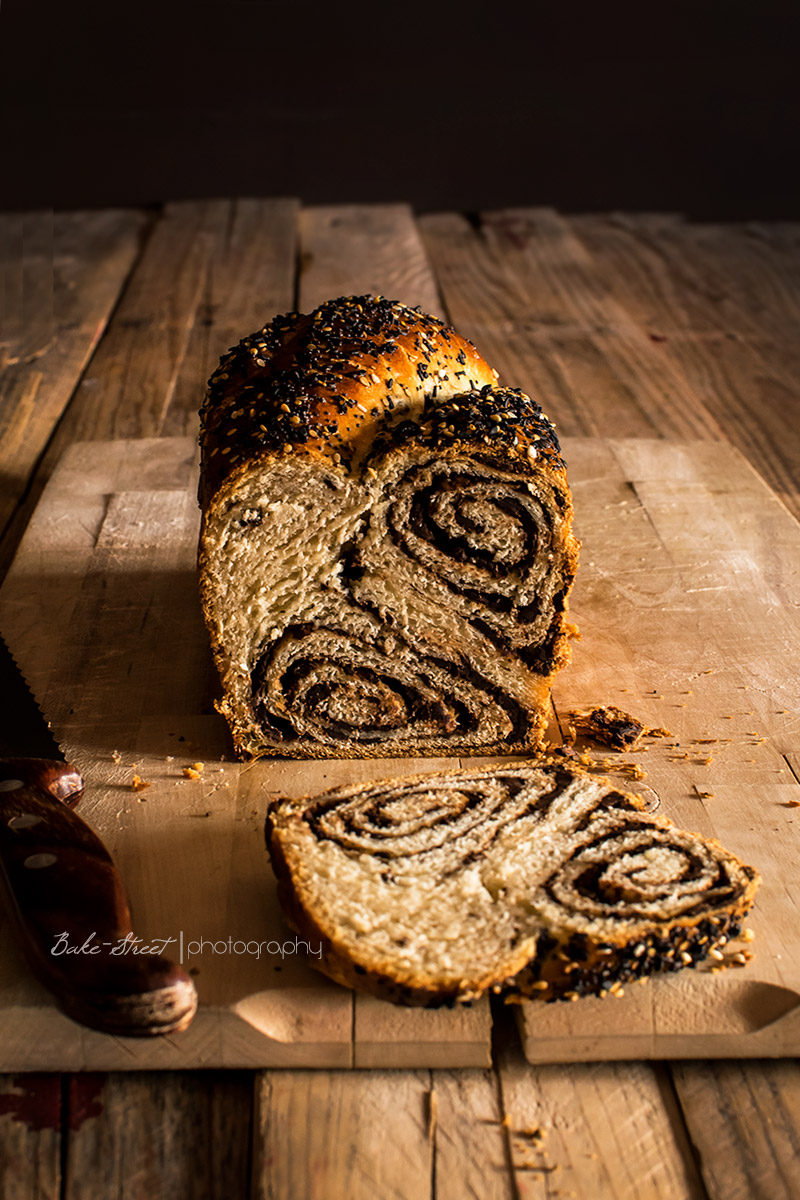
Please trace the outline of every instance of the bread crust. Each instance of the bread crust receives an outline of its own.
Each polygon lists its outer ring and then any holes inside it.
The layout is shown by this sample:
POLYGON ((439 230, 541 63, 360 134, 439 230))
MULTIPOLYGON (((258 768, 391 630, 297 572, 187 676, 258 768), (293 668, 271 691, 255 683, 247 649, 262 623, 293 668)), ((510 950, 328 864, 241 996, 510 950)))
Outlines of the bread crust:
POLYGON ((292 312, 276 319, 229 350, 210 379, 201 414, 201 467, 199 499, 204 511, 225 482, 242 470, 280 454, 321 454, 327 462, 351 464, 369 450, 376 435, 391 421, 420 414, 427 399, 493 386, 499 377, 471 343, 435 317, 382 297, 354 296, 330 300, 309 314, 292 312))

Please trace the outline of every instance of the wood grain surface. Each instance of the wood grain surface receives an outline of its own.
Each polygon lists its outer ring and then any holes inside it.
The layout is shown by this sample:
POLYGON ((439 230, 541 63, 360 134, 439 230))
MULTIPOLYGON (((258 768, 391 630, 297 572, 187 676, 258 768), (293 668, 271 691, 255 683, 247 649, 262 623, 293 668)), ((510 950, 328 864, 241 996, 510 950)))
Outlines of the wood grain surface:
POLYGON ((732 231, 713 226, 691 226, 674 218, 630 216, 614 218, 580 218, 574 224, 615 301, 650 335, 657 356, 682 375, 705 408, 717 419, 726 437, 748 457, 797 517, 800 513, 796 499, 796 483, 800 469, 800 425, 786 416, 800 413, 800 355, 795 334, 799 326, 797 276, 800 260, 797 244, 782 238, 777 246, 753 229, 732 231))
MULTIPOLYGON (((486 1004, 458 1011, 397 1011, 387 1004, 369 1000, 353 1014, 354 997, 309 968, 310 952, 282 954, 294 937, 282 918, 269 873, 262 829, 270 794, 317 791, 354 779, 381 778, 388 766, 380 761, 234 764, 226 727, 211 706, 218 690, 199 609, 194 568, 199 516, 195 497, 196 465, 193 439, 161 439, 95 444, 77 444, 66 453, 45 492, 0 595, 0 624, 67 757, 80 764, 87 786, 81 812, 112 852, 126 883, 139 935, 149 940, 173 937, 172 955, 183 945, 205 1005, 186 1035, 144 1043, 116 1041, 81 1030, 79 1038, 64 1038, 64 1018, 58 1013, 50 1034, 36 1017, 36 1038, 12 1021, 6 1027, 4 1066, 10 1069, 175 1066, 338 1065, 483 1065, 489 1061, 490 1020, 486 1004), (230 939, 259 950, 220 952, 210 949, 230 939), (204 762, 202 779, 187 779, 182 772, 196 761, 204 762), (62 575, 40 574, 48 562, 58 562, 62 575), (135 792, 136 775, 149 785, 135 792)), ((15 966, 13 950, 2 986, 7 1004, 19 1017, 29 1004, 40 1014, 42 996, 15 966)), ((406 759, 391 764, 396 774, 440 766, 444 760, 406 759)))
MULTIPOLYGON (((263 843, 263 820, 269 795, 315 794, 339 784, 437 768, 444 759, 232 763, 227 731, 212 707, 217 688, 197 601, 194 565, 198 526, 192 438, 77 443, 66 453, 44 493, 0 594, 0 621, 11 649, 68 757, 80 765, 88 786, 81 810, 115 856, 131 898, 137 932, 148 941, 171 937, 195 973, 201 1009, 187 1033, 138 1045, 90 1034, 61 1042, 65 1019, 9 965, 0 1002, 7 1013, 5 1067, 13 1070, 292 1065, 373 1067, 486 1065, 490 1059, 488 1002, 453 1012, 402 1009, 340 989, 313 971, 313 947, 284 956, 292 935, 279 910, 263 843), (199 779, 183 775, 195 760, 204 763, 199 779)), ((556 682, 553 704, 564 727, 572 709, 613 702, 671 733, 623 762, 638 761, 666 816, 721 842, 759 869, 764 879, 752 919, 757 953, 748 966, 736 966, 735 954, 752 954, 746 943, 731 943, 722 974, 694 970, 627 989, 622 998, 519 1007, 525 1052, 532 1061, 796 1054, 800 1049, 800 952, 791 842, 800 787, 786 759, 798 718, 792 648, 800 642, 800 616, 793 601, 792 564, 800 559, 800 527, 733 448, 689 442, 564 439, 584 560, 571 611, 583 633, 572 666, 556 682)), ((604 759, 612 773, 621 755, 604 759)))
POLYGON ((127 210, 84 214, 28 214, 0 219, 0 267, 3 276, 2 319, 0 338, 0 465, 0 503, 1 569, 5 568, 23 525, 19 523, 17 537, 10 543, 6 531, 57 425, 69 409, 77 385, 104 331, 112 309, 132 267, 149 223, 144 214, 127 210))
POLYGON ((747 1064, 732 1062, 677 1064, 673 1070, 675 1089, 691 1134, 709 1196, 716 1200, 788 1200, 800 1194, 800 1072, 796 1061, 747 1064))
MULTIPOLYGON (((667 213, 563 218, 540 208, 464 218, 452 213, 415 219, 403 205, 307 209, 289 201, 242 201, 173 206, 162 212, 35 214, 0 217, 3 317, 0 399, 1 573, 8 564, 60 455, 76 437, 105 439, 113 433, 192 435, 207 365, 232 342, 279 310, 296 306, 305 276, 304 305, 347 291, 375 290, 446 313, 500 369, 506 382, 527 388, 544 402, 564 435, 704 441, 736 445, 796 516, 800 511, 797 435, 797 324, 800 311, 800 226, 787 224, 697 225, 667 213)), ((627 1196, 790 1197, 797 1194, 800 1067, 794 1060, 526 1066, 515 1047, 504 1046, 491 1071, 412 1072, 398 1094, 376 1085, 366 1108, 373 1137, 408 1139, 411 1167, 395 1155, 371 1196, 627 1196), (545 1121, 532 1138, 526 1108, 545 1121)), ((0 1195, 12 1198, 82 1194, 123 1196, 245 1194, 292 1197, 298 1157, 313 1156, 315 1194, 330 1195, 342 1175, 337 1136, 355 1151, 367 1138, 354 1103, 315 1108, 325 1130, 289 1125, 283 1140, 265 1132, 262 1075, 180 1074, 161 1072, 0 1077, 0 1195)), ((749 516, 750 491, 738 499, 728 491, 715 533, 723 536, 723 568, 735 563, 724 529, 748 530, 746 554, 782 586, 776 609, 793 605, 793 546, 764 539, 760 521, 749 516)), ((710 806, 743 777, 762 787, 768 760, 762 742, 730 763, 722 754, 696 767, 701 791, 711 771, 722 773, 710 806)), ((105 513, 75 482, 72 502, 87 530, 63 548, 67 579, 96 536, 105 513)), ((724 638, 748 640, 745 567, 729 619, 726 593, 706 594, 724 638)), ((701 677, 680 713, 685 723, 719 700, 727 681, 717 674, 701 677)), ((281 1104, 303 1115, 309 1101, 307 1072, 273 1072, 284 1088, 281 1104)), ((768 741, 798 775, 800 760, 794 728, 772 725, 768 741)), ((679 568, 685 571, 675 496, 662 494, 660 509, 679 568)), ((748 698, 730 714, 741 733, 762 732, 764 711, 748 698)), ((790 844, 792 810, 773 803, 773 839, 790 844)), ((67 588, 52 610, 57 621, 73 610, 77 596, 67 588)), ((689 768, 680 761, 657 769, 685 787, 689 768)), ((587 684, 603 669, 574 662, 587 684)), ((332 1099, 343 1073, 333 1072, 325 1086, 332 1099)), ((152 448, 169 489, 172 469, 152 448)), ((121 481, 109 471, 109 495, 121 481)))
POLYGON ((571 667, 556 680, 554 701, 558 714, 604 702, 635 712, 645 724, 671 730, 644 754, 621 756, 646 770, 645 783, 660 800, 659 812, 685 827, 714 837, 759 869, 764 882, 751 920, 757 944, 731 943, 722 974, 683 972, 648 986, 629 986, 610 1012, 605 1002, 591 998, 580 1006, 550 1005, 542 1015, 532 1004, 521 1009, 526 1051, 536 1062, 562 1056, 559 1029, 568 1041, 579 1037, 588 1057, 608 1039, 610 1052, 616 1029, 624 1032, 619 1057, 692 1054, 682 1033, 693 1028, 699 1056, 790 1053, 800 1030, 800 974, 793 973, 797 955, 784 943, 800 925, 793 866, 800 786, 786 757, 795 743, 798 715, 793 647, 800 643, 800 621, 793 584, 800 557, 800 527, 732 447, 631 440, 602 442, 566 442, 583 561, 570 609, 582 633, 571 667), (734 955, 755 949, 759 966, 737 967, 734 955))

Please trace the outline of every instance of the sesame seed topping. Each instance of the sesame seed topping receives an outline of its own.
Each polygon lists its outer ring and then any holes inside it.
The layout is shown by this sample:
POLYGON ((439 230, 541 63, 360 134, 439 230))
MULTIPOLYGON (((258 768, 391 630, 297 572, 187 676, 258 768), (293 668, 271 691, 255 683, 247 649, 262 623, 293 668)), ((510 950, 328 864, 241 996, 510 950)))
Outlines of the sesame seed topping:
MULTIPOLYGON (((415 436, 452 445, 455 440, 487 448, 502 444, 506 453, 522 439, 538 443, 529 455, 544 454, 557 467, 561 465, 557 440, 539 405, 520 391, 481 384, 475 375, 494 375, 470 345, 435 318, 383 297, 360 296, 332 299, 307 316, 294 311, 280 316, 227 352, 211 379, 201 412, 201 438, 207 461, 217 465, 203 476, 207 499, 225 478, 229 464, 270 448, 287 452, 307 443, 325 443, 335 436, 345 447, 362 426, 367 411, 375 422, 396 408, 402 416, 409 403, 425 402, 425 422, 406 420, 383 432, 394 441, 415 436), (438 382, 453 374, 442 366, 453 359, 471 370, 447 385, 456 392, 448 399, 438 382), (380 364, 399 350, 403 350, 400 379, 381 371, 380 364), (218 445, 222 440, 234 442, 236 449, 223 455, 218 445)), ((522 469, 509 457, 511 469, 522 469)))

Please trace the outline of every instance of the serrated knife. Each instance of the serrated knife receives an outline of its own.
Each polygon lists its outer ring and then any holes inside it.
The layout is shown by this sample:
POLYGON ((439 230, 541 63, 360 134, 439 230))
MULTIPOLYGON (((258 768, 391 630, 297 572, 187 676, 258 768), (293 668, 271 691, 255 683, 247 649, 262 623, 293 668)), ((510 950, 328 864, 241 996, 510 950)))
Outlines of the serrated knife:
POLYGON ((17 751, 12 757, 0 758, 0 890, 15 938, 29 965, 66 1014, 83 1025, 120 1036, 147 1036, 184 1030, 196 1012, 197 998, 193 981, 182 967, 148 950, 133 933, 128 902, 117 870, 102 841, 73 810, 84 792, 82 775, 64 758, 7 647, 0 638, 0 676, 8 715, 0 728, 0 752, 17 751))

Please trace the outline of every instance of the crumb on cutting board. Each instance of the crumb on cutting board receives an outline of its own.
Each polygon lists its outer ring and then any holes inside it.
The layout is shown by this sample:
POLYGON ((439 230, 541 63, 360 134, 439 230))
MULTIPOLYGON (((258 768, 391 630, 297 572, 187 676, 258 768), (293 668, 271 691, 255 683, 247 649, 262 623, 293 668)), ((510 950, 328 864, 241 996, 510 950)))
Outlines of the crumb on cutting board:
POLYGON ((643 736, 658 737, 671 736, 670 731, 661 727, 649 727, 630 714, 613 705, 601 705, 588 710, 576 710, 568 714, 571 721, 569 732, 572 737, 574 731, 598 743, 607 745, 614 749, 627 750, 636 746, 643 736))

